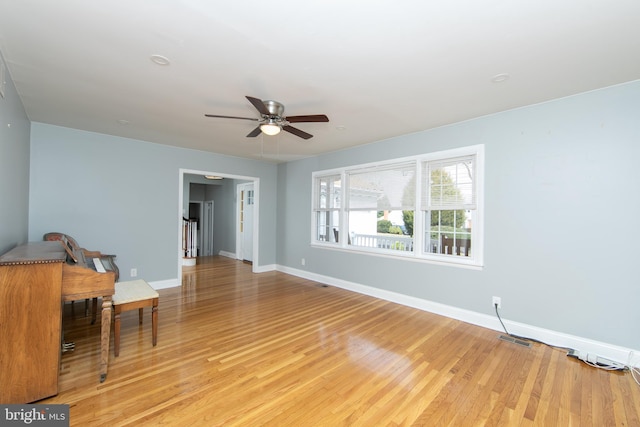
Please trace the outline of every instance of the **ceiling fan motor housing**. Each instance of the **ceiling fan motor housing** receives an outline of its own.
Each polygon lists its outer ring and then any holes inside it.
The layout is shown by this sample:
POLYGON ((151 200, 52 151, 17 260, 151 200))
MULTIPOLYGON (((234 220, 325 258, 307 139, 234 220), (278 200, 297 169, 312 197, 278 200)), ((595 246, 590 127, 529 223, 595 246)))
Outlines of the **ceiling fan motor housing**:
POLYGON ((284 105, 278 102, 270 100, 264 100, 263 103, 271 116, 275 116, 278 118, 282 118, 282 117, 284 113, 284 105))

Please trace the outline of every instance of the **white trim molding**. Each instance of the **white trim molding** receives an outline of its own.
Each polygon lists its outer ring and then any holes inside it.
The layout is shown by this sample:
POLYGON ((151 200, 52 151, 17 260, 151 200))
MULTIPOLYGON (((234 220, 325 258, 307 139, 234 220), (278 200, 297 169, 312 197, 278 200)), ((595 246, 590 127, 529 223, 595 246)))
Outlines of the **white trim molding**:
POLYGON ((155 290, 177 287, 181 286, 179 281, 177 279, 170 279, 166 280, 149 282, 149 285, 155 290))
POLYGON ((218 255, 233 259, 238 259, 236 253, 229 252, 227 251, 221 251, 223 250, 219 251, 218 255))

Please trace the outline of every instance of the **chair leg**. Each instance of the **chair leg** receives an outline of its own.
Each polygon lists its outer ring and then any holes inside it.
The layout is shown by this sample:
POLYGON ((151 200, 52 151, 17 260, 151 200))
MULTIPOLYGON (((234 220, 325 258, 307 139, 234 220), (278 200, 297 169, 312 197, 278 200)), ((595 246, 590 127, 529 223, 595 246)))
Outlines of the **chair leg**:
POLYGON ((158 315, 158 306, 157 299, 154 299, 154 303, 152 309, 152 346, 156 346, 157 342, 157 338, 158 320, 157 321, 158 315))

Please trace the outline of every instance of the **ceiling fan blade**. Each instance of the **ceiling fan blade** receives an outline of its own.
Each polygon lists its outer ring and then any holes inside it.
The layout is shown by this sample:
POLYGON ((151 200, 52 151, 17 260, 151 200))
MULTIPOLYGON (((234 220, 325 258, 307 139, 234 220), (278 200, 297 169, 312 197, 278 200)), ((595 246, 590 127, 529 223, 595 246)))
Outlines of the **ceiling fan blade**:
POLYGON ((246 96, 246 97, 254 106, 260 113, 262 115, 270 115, 269 111, 268 111, 263 102, 263 101, 257 98, 246 96))
POLYGON ((293 134, 304 139, 309 139, 313 137, 314 136, 310 134, 299 129, 287 125, 282 127, 283 130, 293 134))
POLYGON ((261 130, 260 125, 253 130, 253 131, 249 133, 246 137, 257 137, 261 132, 261 130))
POLYGON ((243 117, 231 116, 219 115, 205 114, 206 117, 221 118, 240 119, 256 121, 260 120, 256 118, 249 118, 243 117))
POLYGON ((329 122, 329 120, 327 116, 322 114, 320 115, 306 115, 290 116, 286 117, 286 120, 291 123, 310 122, 329 122))

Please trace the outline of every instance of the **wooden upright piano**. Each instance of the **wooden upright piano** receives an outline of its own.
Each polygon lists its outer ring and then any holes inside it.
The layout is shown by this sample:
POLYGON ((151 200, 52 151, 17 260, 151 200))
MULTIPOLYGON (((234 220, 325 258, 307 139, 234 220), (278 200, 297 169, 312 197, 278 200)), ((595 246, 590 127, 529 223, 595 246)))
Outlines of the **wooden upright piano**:
POLYGON ((102 257, 100 252, 75 249, 67 242, 63 240, 25 243, 0 256, 0 332, 3 343, 0 347, 0 404, 32 402, 57 394, 57 387, 62 347, 62 302, 102 297, 100 367, 100 383, 107 378, 112 302, 117 274, 117 267, 110 256, 102 257))

